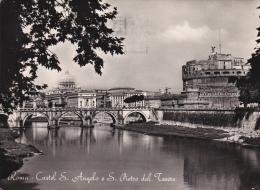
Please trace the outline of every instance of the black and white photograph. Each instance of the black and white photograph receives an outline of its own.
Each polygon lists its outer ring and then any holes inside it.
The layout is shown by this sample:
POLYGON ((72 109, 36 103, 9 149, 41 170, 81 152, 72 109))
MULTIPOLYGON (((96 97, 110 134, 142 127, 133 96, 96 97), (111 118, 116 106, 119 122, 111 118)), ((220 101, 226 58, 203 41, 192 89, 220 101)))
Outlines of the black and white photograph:
POLYGON ((0 190, 260 190, 260 1, 256 0, 0 0, 0 190))

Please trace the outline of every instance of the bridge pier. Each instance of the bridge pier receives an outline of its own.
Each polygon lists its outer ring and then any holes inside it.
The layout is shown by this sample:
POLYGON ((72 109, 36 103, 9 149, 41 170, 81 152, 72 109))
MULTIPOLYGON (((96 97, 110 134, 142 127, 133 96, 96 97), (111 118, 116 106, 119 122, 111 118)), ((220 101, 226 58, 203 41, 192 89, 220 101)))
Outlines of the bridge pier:
POLYGON ((51 110, 53 111, 48 111, 47 114, 49 119, 48 120, 48 126, 46 127, 50 128, 55 128, 53 129, 58 128, 59 128, 59 120, 61 116, 61 113, 55 109, 51 110))
POLYGON ((24 127, 23 122, 23 120, 18 117, 14 122, 15 127, 24 127))
POLYGON ((118 118, 118 124, 122 125, 125 124, 124 121, 124 119, 122 118, 118 118))
POLYGON ((117 120, 118 124, 122 124, 123 126, 124 122, 124 119, 123 110, 118 110, 118 117, 117 115, 118 119, 117 120))
POLYGON ((48 124, 48 128, 58 128, 59 127, 58 124, 58 120, 54 119, 53 119, 51 120, 50 120, 48 124))
POLYGON ((81 127, 85 127, 89 128, 94 127, 93 122, 93 118, 92 113, 91 111, 87 111, 85 112, 81 112, 80 116, 82 120, 82 122, 81 127))
POLYGON ((88 116, 87 118, 82 119, 82 122, 81 127, 93 127, 93 119, 92 118, 88 116))
POLYGON ((16 127, 24 127, 23 122, 24 121, 20 119, 16 121, 16 127))

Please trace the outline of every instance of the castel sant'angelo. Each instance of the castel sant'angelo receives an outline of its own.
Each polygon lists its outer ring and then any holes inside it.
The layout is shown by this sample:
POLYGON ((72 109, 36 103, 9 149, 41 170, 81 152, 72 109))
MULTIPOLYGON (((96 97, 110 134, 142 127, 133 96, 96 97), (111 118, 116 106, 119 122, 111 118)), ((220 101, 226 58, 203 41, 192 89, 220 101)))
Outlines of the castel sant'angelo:
POLYGON ((235 85, 235 78, 241 76, 245 76, 250 69, 250 65, 245 63, 243 58, 234 57, 230 54, 219 54, 212 49, 212 53, 207 60, 196 60, 188 61, 182 68, 183 89, 183 93, 188 97, 179 102, 179 106, 181 105, 185 107, 218 108, 233 108, 239 105, 240 103, 238 99, 239 95, 239 91, 235 85))

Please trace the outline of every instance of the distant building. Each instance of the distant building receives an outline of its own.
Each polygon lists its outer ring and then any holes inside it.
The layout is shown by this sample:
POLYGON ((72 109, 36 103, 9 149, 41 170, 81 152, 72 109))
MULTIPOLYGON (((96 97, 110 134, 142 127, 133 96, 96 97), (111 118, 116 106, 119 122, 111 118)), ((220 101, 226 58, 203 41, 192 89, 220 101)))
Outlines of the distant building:
POLYGON ((234 57, 230 54, 218 54, 213 51, 207 60, 196 60, 188 61, 182 68, 183 92, 180 94, 171 94, 167 92, 167 87, 165 91, 157 92, 151 92, 136 90, 135 88, 125 87, 121 87, 108 89, 84 90, 77 86, 73 78, 68 71, 61 78, 56 88, 44 94, 32 96, 32 100, 23 105, 23 107, 46 107, 51 105, 57 107, 97 108, 129 108, 140 107, 163 108, 233 108, 240 105, 239 96, 239 91, 235 85, 237 77, 244 76, 249 72, 251 67, 244 62, 243 58, 234 57), (131 101, 127 103, 125 99, 135 96, 131 101), (133 99, 139 100, 135 102, 132 102, 133 99))
POLYGON ((108 90, 106 89, 96 89, 94 90, 96 94, 96 107, 98 108, 111 107, 109 98, 108 97, 108 90))
POLYGON ((160 96, 161 106, 161 108, 172 108, 181 107, 185 104, 183 104, 183 99, 184 101, 187 97, 187 94, 185 93, 181 93, 183 94, 164 94, 160 96))
POLYGON ((174 99, 176 99, 177 95, 173 94, 165 94, 160 97, 161 103, 161 108, 173 108, 174 106, 174 99))
POLYGON ((39 93, 34 95, 30 95, 30 100, 28 101, 24 101, 22 105, 21 106, 21 107, 26 108, 42 108, 47 107, 45 101, 45 94, 41 92, 39 93))
POLYGON ((62 76, 59 81, 58 85, 55 85, 57 86, 48 93, 51 94, 60 94, 66 92, 73 92, 80 91, 81 89, 78 85, 77 87, 73 76, 71 76, 68 70, 66 70, 65 75, 62 76))
POLYGON ((87 90, 82 90, 78 85, 77 87, 73 77, 73 76, 70 75, 68 69, 65 74, 60 79, 59 83, 56 88, 55 88, 49 92, 46 92, 46 99, 48 100, 48 104, 51 102, 53 106, 60 107, 67 107, 88 108, 96 108, 96 95, 95 91, 87 90))
POLYGON ((235 85, 235 78, 241 76, 245 76, 250 69, 250 65, 244 63, 243 58, 234 57, 230 54, 218 54, 213 52, 209 57, 208 60, 196 60, 188 61, 182 68, 183 90, 187 95, 187 98, 180 100, 182 102, 182 106, 187 107, 199 107, 203 108, 207 107, 216 108, 230 108, 238 106, 240 103, 238 99, 239 95, 239 92, 235 85))
POLYGON ((162 93, 160 92, 146 92, 145 94, 146 96, 144 98, 144 103, 145 107, 154 108, 160 108, 161 106, 161 99, 162 93))
POLYGON ((83 90, 78 93, 78 106, 76 107, 83 108, 96 108, 96 95, 95 91, 91 90, 92 91, 88 90, 83 90))
POLYGON ((112 88, 108 90, 108 98, 111 103, 111 107, 121 107, 119 108, 128 107, 143 107, 144 105, 144 101, 140 101, 133 103, 125 103, 124 101, 125 99, 134 95, 142 95, 146 94, 142 91, 138 91, 134 89, 136 88, 123 87, 119 87, 117 88, 112 88))

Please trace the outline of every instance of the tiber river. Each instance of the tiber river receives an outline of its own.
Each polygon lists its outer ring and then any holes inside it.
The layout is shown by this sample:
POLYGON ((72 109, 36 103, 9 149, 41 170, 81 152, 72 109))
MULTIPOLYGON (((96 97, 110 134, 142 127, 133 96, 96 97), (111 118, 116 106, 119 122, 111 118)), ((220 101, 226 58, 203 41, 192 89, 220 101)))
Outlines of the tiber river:
POLYGON ((237 145, 224 143, 219 143, 203 140, 179 138, 170 138, 149 136, 138 133, 114 129, 107 125, 96 124, 94 129, 71 126, 62 127, 56 130, 52 129, 48 130, 45 123, 38 122, 27 128, 18 130, 20 137, 17 141, 23 143, 32 144, 42 151, 44 155, 36 155, 30 158, 26 158, 23 167, 8 179, 0 181, 0 189, 25 190, 117 190, 189 190, 197 189, 200 190, 215 190, 260 189, 260 153, 259 149, 255 149, 243 148, 237 145))

